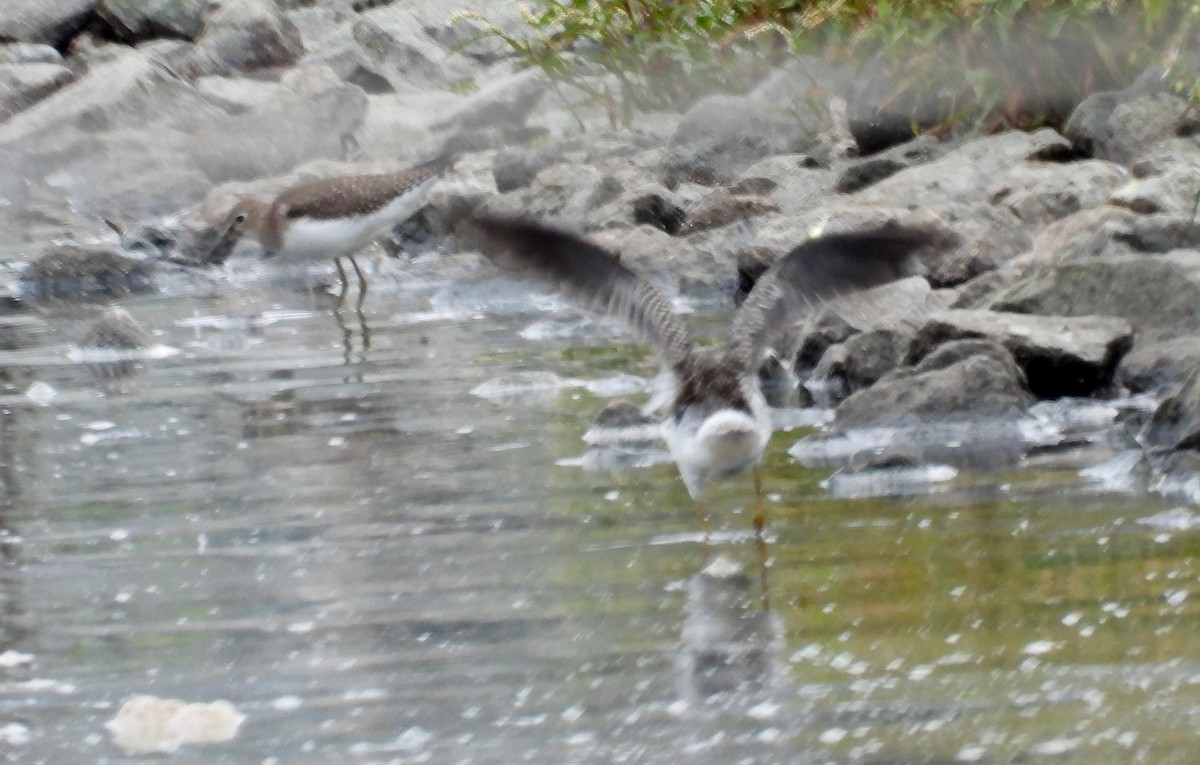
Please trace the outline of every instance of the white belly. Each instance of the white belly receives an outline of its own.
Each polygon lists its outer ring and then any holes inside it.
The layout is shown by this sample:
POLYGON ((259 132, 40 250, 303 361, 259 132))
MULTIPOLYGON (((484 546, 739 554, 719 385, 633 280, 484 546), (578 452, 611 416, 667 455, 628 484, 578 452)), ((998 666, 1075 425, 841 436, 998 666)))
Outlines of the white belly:
POLYGON ((437 178, 430 178, 373 213, 352 218, 326 219, 297 218, 290 220, 278 255, 291 260, 311 260, 335 258, 353 254, 377 239, 395 225, 407 219, 420 209, 426 193, 437 178))
POLYGON ((736 410, 720 411, 698 422, 685 417, 683 422, 675 423, 672 418, 667 420, 665 431, 668 447, 692 496, 699 497, 708 482, 746 471, 758 464, 771 435, 771 425, 765 403, 751 399, 752 414, 736 410))

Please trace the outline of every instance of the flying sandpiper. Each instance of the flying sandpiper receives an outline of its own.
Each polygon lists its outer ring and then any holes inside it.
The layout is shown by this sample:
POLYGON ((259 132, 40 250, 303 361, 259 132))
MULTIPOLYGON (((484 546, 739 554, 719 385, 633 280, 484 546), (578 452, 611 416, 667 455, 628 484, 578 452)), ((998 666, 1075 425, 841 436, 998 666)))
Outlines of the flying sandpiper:
POLYGON ((805 241, 775 263, 760 278, 736 314, 726 343, 706 352, 695 348, 684 324, 661 293, 619 261, 615 255, 572 234, 528 220, 477 213, 468 223, 484 255, 504 268, 524 273, 566 294, 586 309, 621 320, 654 348, 673 385, 671 404, 664 423, 664 437, 689 493, 702 509, 704 487, 711 481, 753 470, 756 496, 753 524, 760 537, 765 517, 757 468, 772 431, 768 409, 756 375, 773 341, 810 307, 844 293, 877 286, 910 274, 914 251, 938 241, 932 232, 893 227, 864 232, 830 234, 805 241))

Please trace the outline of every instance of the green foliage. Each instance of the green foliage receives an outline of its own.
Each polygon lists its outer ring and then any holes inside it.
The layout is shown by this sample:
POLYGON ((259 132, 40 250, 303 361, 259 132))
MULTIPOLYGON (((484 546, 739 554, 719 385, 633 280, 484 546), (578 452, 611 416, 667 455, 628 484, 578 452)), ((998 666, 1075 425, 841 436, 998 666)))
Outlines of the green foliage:
POLYGON ((1083 95, 1096 90, 1125 86, 1150 63, 1164 66, 1175 90, 1194 99, 1200 94, 1200 76, 1179 62, 1194 60, 1200 22, 1200 3, 1171 0, 880 0, 680 0, 661 2, 630 0, 536 0, 527 16, 529 36, 512 36, 473 13, 461 14, 484 22, 488 34, 501 38, 530 65, 542 68, 568 104, 602 105, 613 123, 627 123, 634 110, 683 109, 699 95, 716 90, 737 92, 757 80, 786 53, 817 51, 849 61, 872 61, 881 66, 897 105, 914 108, 936 96, 936 110, 947 128, 968 117, 981 126, 1058 124, 1083 95))

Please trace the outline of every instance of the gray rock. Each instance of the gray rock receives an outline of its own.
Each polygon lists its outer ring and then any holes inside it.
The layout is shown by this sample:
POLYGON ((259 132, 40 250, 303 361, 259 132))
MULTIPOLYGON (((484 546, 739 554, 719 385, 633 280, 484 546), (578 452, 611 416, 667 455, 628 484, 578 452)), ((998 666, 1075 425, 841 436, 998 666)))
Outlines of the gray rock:
POLYGON ((849 396, 836 410, 835 424, 838 428, 911 425, 934 420, 962 421, 1015 415, 1024 411, 1035 400, 1026 388, 1023 374, 1009 352, 996 343, 980 340, 961 340, 944 344, 915 367, 897 370, 885 376, 874 385, 849 396))
POLYGON ((1115 315, 1130 320, 1139 331, 1161 332, 1194 332, 1200 330, 1200 251, 1177 251, 1169 254, 1153 256, 1097 257, 1085 261, 1058 263, 1037 270, 1003 290, 993 299, 990 306, 993 310, 1061 316, 1115 315))
POLYGON ((187 84, 142 52, 126 49, 117 59, 95 66, 84 75, 0 125, 0 146, 19 143, 25 153, 36 150, 73 151, 72 141, 81 135, 122 128, 142 128, 152 121, 158 128, 190 130, 223 114, 187 84))
POLYGON ((833 189, 839 193, 853 193, 880 181, 906 168, 934 160, 946 152, 945 144, 930 136, 922 135, 869 157, 851 162, 839 175, 833 189))
POLYGON ((974 139, 931 162, 917 165, 901 171, 854 194, 855 202, 862 205, 921 206, 926 208, 967 203, 989 203, 993 190, 1018 163, 1044 155, 1047 151, 1065 148, 1068 143, 1051 129, 1042 129, 1030 133, 1010 132, 974 139))
POLYGON ((1141 442, 1146 446, 1158 448, 1200 450, 1200 368, 1190 373, 1183 384, 1173 393, 1160 402, 1140 435, 1141 442))
POLYGON ((207 17, 203 30, 195 45, 183 50, 183 55, 169 59, 170 67, 185 77, 194 78, 205 75, 223 75, 289 65, 299 60, 305 50, 299 31, 280 11, 274 0, 222 0, 207 17))
POLYGON ((27 108, 66 84, 74 78, 74 73, 66 67, 55 63, 28 63, 26 64, 0 64, 0 123, 27 108))
POLYGON ((794 364, 797 375, 807 377, 811 375, 830 347, 842 344, 859 331, 836 312, 826 309, 819 312, 805 323, 794 357, 794 364))
POLYGON ((367 108, 367 96, 356 86, 340 86, 312 96, 282 94, 262 108, 216 121, 195 132, 185 150, 192 164, 206 174, 212 183, 217 184, 232 180, 245 180, 283 174, 303 162, 318 158, 340 159, 345 157, 347 140, 361 124, 367 108))
POLYGON ((540 70, 530 69, 503 76, 492 76, 474 92, 465 98, 455 111, 443 120, 433 125, 435 129, 467 130, 500 127, 511 129, 524 127, 532 111, 545 94, 549 86, 547 78, 540 70))
POLYGON ((944 255, 931 264, 930 281, 937 285, 957 285, 999 268, 1029 249, 1032 235, 1029 226, 1024 224, 1008 209, 988 204, 966 204, 942 208, 939 216, 961 239, 958 245, 948 249, 944 255))
POLYGON ((1010 211, 1026 225, 1040 227, 1079 211, 1103 205, 1112 193, 1129 179, 1129 172, 1119 165, 1103 160, 1087 160, 1070 163, 1022 162, 1009 171, 1003 180, 989 191, 989 201, 1010 211))
POLYGON ((1157 341, 1138 341, 1130 352, 1123 357, 1117 371, 1117 381, 1133 393, 1160 393, 1180 385, 1188 379, 1195 370, 1200 369, 1200 337, 1189 335, 1157 341))
POLYGON ((757 162, 740 174, 728 188, 732 194, 751 194, 768 196, 778 204, 782 212, 789 215, 798 215, 828 203, 836 177, 834 172, 821 166, 816 160, 805 154, 795 154, 768 157, 757 162))
POLYGON ((817 149, 820 123, 815 113, 787 113, 779 105, 745 96, 713 95, 700 100, 685 113, 669 142, 663 164, 664 181, 669 187, 687 181, 711 185, 730 182, 741 172, 758 160, 770 155, 802 153, 817 149))
POLYGON ((517 147, 504 148, 497 152, 493 160, 493 177, 497 190, 502 193, 529 186, 540 171, 561 159, 565 150, 565 145, 561 142, 556 142, 535 148, 517 147))
POLYGON ((688 211, 684 231, 688 232, 703 231, 726 226, 768 213, 781 211, 779 207, 771 198, 752 194, 730 194, 722 189, 713 192, 688 211))
POLYGON ((371 71, 387 80, 395 92, 403 92, 455 84, 469 79, 472 71, 462 56, 454 56, 441 44, 430 36, 427 24, 403 3, 368 10, 353 24, 353 36, 360 48, 364 61, 371 71))
POLYGON ((98 0, 96 10, 101 19, 105 21, 117 38, 128 41, 135 41, 160 36, 174 36, 195 40, 205 27, 205 11, 212 4, 207 0, 157 0, 150 2, 143 0, 98 0))
POLYGON ((848 337, 844 342, 830 347, 814 369, 809 386, 810 390, 818 390, 822 393, 823 405, 835 405, 850 394, 872 386, 885 375, 901 365, 912 338, 912 331, 904 328, 892 329, 879 328, 865 331, 848 337))
POLYGON ((31 64, 35 63, 54 64, 63 64, 63 58, 56 48, 48 44, 30 43, 0 43, 0 64, 31 64))
POLYGON ((1160 70, 1148 70, 1130 87, 1124 90, 1096 93, 1086 98, 1077 106, 1064 127, 1064 133, 1078 151, 1087 155, 1129 165, 1146 148, 1160 140, 1174 134, 1175 129, 1187 106, 1185 101, 1169 94, 1153 91, 1162 90, 1162 74, 1160 70))
POLYGON ((1162 214, 1191 215, 1195 213, 1200 196, 1200 187, 1197 183, 1197 170, 1195 166, 1179 166, 1171 169, 1160 175, 1134 180, 1114 191, 1109 200, 1111 204, 1123 207, 1142 215, 1162 214))
POLYGON ((1132 216, 1128 228, 1114 233, 1114 237, 1120 242, 1139 252, 1162 253, 1178 249, 1200 249, 1200 219, 1189 216, 1167 215, 1150 215, 1148 216, 1132 216))
POLYGON ((153 268, 151 264, 126 256, 108 247, 69 244, 52 247, 33 260, 19 275, 19 290, 24 299, 35 301, 54 300, 70 301, 104 299, 154 291, 153 268))
POLYGON ((676 195, 665 187, 655 184, 640 190, 631 200, 632 214, 634 223, 651 225, 673 235, 678 234, 684 226, 687 216, 676 195))
POLYGON ((85 27, 89 18, 94 12, 97 0, 55 0, 51 3, 44 0, 5 0, 0 6, 0 40, 28 43, 42 43, 61 48, 85 27))
POLYGON ((1132 228, 1137 216, 1125 209, 1111 206, 1102 206, 1088 210, 1084 210, 1049 224, 1036 235, 1030 248, 1032 255, 1039 264, 1090 260, 1096 258, 1129 254, 1131 249, 1120 241, 1120 236, 1132 228))
POLYGON ((1036 316, 989 311, 947 310, 934 313, 917 332, 907 350, 906 364, 916 364, 944 343, 964 339, 988 339, 1006 348, 1022 368, 1030 390, 1040 398, 1092 395, 1110 385, 1118 362, 1133 343, 1133 329, 1126 320, 1101 316, 1071 318, 1036 316))

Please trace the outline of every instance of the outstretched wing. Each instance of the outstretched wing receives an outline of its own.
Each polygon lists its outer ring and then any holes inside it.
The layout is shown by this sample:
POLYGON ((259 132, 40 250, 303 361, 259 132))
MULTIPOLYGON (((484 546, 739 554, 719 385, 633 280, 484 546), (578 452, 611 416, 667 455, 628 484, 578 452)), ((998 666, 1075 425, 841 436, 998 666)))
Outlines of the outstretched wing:
POLYGON ((881 285, 906 275, 911 255, 920 248, 937 242, 936 234, 912 229, 883 229, 871 232, 830 234, 804 242, 774 264, 758 281, 736 315, 726 350, 726 358, 746 371, 757 369, 772 342, 812 306, 842 294, 881 285))
POLYGON ((611 253, 576 236, 538 223, 520 219, 481 214, 472 217, 468 224, 478 235, 478 245, 485 256, 502 267, 533 277, 565 294, 586 309, 621 320, 636 334, 654 347, 664 364, 673 367, 687 359, 691 351, 691 343, 685 326, 672 311, 666 299, 646 281, 624 266, 611 253))

